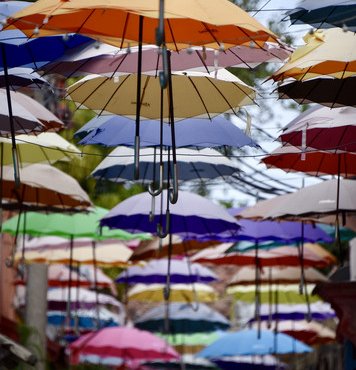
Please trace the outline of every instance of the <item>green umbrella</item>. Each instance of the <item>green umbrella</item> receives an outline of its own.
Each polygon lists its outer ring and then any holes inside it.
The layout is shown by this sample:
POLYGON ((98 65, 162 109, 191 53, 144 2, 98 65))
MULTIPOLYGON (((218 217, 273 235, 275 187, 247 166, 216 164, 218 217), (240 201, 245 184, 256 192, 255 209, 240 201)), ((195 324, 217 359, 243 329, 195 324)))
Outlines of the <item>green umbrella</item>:
POLYGON ((132 234, 122 230, 118 229, 109 230, 107 227, 99 228, 99 220, 108 212, 105 208, 95 207, 92 212, 86 213, 67 214, 61 213, 53 213, 47 214, 35 212, 27 212, 23 215, 19 215, 12 218, 3 223, 2 232, 9 233, 13 235, 22 234, 27 234, 33 236, 58 236, 66 238, 90 238, 94 240, 116 239, 125 240, 130 240, 135 239, 146 240, 152 238, 147 234, 132 234))

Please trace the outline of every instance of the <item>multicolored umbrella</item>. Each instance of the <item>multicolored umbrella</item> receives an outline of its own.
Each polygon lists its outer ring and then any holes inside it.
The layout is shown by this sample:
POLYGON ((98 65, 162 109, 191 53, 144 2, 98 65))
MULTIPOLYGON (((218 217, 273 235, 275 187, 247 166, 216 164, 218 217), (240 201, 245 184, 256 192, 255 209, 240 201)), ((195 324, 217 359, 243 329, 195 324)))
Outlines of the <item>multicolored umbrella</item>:
POLYGON ((158 260, 151 260, 146 264, 133 266, 128 268, 119 275, 116 279, 116 283, 137 284, 135 283, 152 284, 156 284, 165 283, 168 264, 170 263, 171 279, 171 283, 176 284, 194 283, 198 282, 203 283, 212 282, 217 280, 217 276, 212 270, 197 263, 190 263, 190 261, 185 259, 182 260, 174 259, 170 261, 167 259, 160 259, 158 260))
POLYGON ((70 364, 75 365, 84 362, 117 366, 134 360, 139 361, 146 361, 156 359, 170 360, 179 358, 179 354, 163 340, 151 333, 133 328, 125 327, 106 328, 82 336, 69 346, 70 364))
MULTIPOLYGON (((214 302, 218 300, 218 294, 216 290, 207 284, 195 283, 191 284, 171 284, 169 290, 169 302, 178 302, 196 304, 199 302, 214 302)), ((153 284, 149 285, 141 284, 137 284, 132 288, 128 290, 127 297, 129 301, 134 301, 162 303, 167 300, 166 292, 167 290, 166 285, 162 284, 153 284)))
POLYGON ((229 321, 222 315, 220 313, 204 304, 200 303, 195 307, 189 304, 171 303, 167 307, 163 305, 158 306, 146 312, 142 315, 134 322, 135 326, 143 330, 147 330, 153 332, 165 332, 167 316, 169 321, 169 334, 176 334, 181 333, 188 334, 192 334, 200 332, 213 332, 219 330, 227 330, 230 326, 229 321))
POLYGON ((256 330, 250 329, 252 330, 243 330, 236 332, 226 334, 197 354, 198 357, 209 358, 216 358, 229 356, 248 355, 288 354, 289 353, 307 353, 312 351, 312 348, 289 336, 281 333, 276 333, 266 330, 262 330, 259 334, 256 330))

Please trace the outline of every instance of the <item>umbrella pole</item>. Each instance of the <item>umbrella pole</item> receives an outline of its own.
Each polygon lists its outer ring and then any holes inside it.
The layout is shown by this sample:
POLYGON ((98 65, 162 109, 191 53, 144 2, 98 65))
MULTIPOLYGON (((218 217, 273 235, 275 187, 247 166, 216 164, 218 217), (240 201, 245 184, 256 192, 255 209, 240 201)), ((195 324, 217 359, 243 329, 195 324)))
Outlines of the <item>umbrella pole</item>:
POLYGON ((1 159, 0 178, 0 232, 2 231, 2 227, 3 211, 2 207, 3 195, 3 162, 4 156, 3 158, 4 152, 4 143, 0 143, 0 151, 1 159))
POLYGON ((96 329, 99 329, 100 327, 99 305, 98 289, 97 280, 97 270, 96 251, 96 242, 94 239, 92 242, 93 266, 94 270, 94 287, 95 291, 96 307, 96 329))
POLYGON ((67 303, 66 322, 66 326, 69 327, 70 327, 71 315, 71 294, 72 276, 72 272, 73 256, 74 238, 72 234, 70 237, 70 252, 69 271, 69 281, 68 286, 67 303))
POLYGON ((311 315, 310 304, 309 295, 307 287, 307 283, 305 278, 304 261, 304 221, 302 221, 301 224, 301 240, 299 253, 301 268, 301 278, 299 290, 300 290, 300 294, 303 294, 303 289, 306 301, 307 307, 307 321, 311 321, 311 315))
POLYGON ((193 295, 194 299, 194 303, 196 303, 196 305, 192 305, 193 312, 194 311, 198 311, 199 307, 199 303, 198 295, 197 293, 195 284, 193 280, 193 276, 191 268, 191 264, 190 257, 189 257, 185 241, 183 241, 183 243, 184 253, 187 260, 188 273, 192 280, 191 284, 192 286, 193 295))
MULTIPOLYGON (((79 296, 80 278, 80 263, 78 260, 77 265, 77 271, 76 290, 76 302, 80 303, 79 302, 79 296)), ((75 309, 75 316, 74 321, 75 323, 74 327, 74 331, 76 335, 79 335, 79 318, 78 311, 78 307, 76 304, 75 309)))
POLYGON ((335 227, 336 239, 339 252, 340 265, 342 266, 343 264, 343 254, 341 241, 340 230, 339 210, 340 204, 340 176, 341 168, 340 170, 341 164, 341 156, 339 153, 338 158, 338 163, 337 184, 336 205, 336 223, 335 227))
POLYGON ((273 315, 272 310, 272 267, 269 267, 269 295, 268 293, 269 301, 269 313, 267 326, 269 330, 271 327, 273 315))
POLYGON ((255 247, 255 269, 256 267, 255 274, 255 320, 257 321, 258 329, 258 338, 259 340, 261 336, 261 332, 260 311, 260 287, 259 285, 260 281, 259 270, 260 266, 259 265, 258 246, 258 243, 256 240, 255 247))
POLYGON ((279 297, 278 286, 278 282, 276 283, 275 298, 275 319, 274 338, 274 353, 276 354, 278 350, 278 343, 277 339, 278 329, 278 305, 279 297))
POLYGON ((137 81, 136 104, 136 123, 135 146, 135 155, 134 160, 135 164, 134 177, 135 181, 139 179, 139 168, 140 146, 140 122, 141 100, 141 90, 142 58, 142 54, 143 32, 143 25, 144 17, 140 15, 139 20, 139 35, 138 54, 137 77, 137 81))
POLYGON ((3 64, 4 68, 5 85, 7 98, 7 102, 9 115, 10 131, 11 135, 12 149, 12 154, 14 174, 15 183, 16 187, 19 187, 20 183, 19 165, 17 149, 16 144, 15 133, 15 129, 13 117, 12 104, 11 100, 10 87, 7 62, 6 53, 4 44, 1 44, 3 64))
MULTIPOLYGON (((166 286, 164 288, 164 297, 166 310, 165 311, 165 332, 168 334, 170 331, 169 315, 170 295, 171 275, 171 270, 172 250, 172 235, 169 231, 168 257, 167 272, 166 286)), ((167 201, 168 203, 168 199, 167 197, 167 201)))

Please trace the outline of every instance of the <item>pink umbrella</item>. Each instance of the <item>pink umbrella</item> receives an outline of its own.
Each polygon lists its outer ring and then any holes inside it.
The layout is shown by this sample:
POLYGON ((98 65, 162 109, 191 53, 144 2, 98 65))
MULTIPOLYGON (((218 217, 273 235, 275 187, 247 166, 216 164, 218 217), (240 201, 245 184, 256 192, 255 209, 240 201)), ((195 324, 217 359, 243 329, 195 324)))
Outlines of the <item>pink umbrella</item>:
POLYGON ((179 354, 162 339, 148 332, 128 327, 108 327, 95 332, 84 335, 70 345, 69 348, 70 364, 75 365, 84 362, 98 363, 107 365, 116 366, 132 361, 165 360, 179 359, 179 354))

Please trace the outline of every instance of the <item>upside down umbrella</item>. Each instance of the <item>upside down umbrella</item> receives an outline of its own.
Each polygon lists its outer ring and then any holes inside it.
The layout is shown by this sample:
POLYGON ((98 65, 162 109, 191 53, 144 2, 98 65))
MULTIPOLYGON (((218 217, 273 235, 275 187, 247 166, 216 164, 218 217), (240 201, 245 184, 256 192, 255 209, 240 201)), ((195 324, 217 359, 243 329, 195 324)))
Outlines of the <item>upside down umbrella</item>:
MULTIPOLYGON (((196 310, 191 304, 171 303, 168 308, 168 312, 170 332, 173 334, 183 333, 190 334, 201 332, 211 332, 219 330, 227 330, 230 326, 229 321, 222 315, 218 312, 204 304, 200 303, 196 310)), ((135 322, 135 326, 143 330, 147 330, 153 332, 163 332, 165 327, 166 312, 166 308, 163 304, 148 311, 137 319, 135 322)))
POLYGON ((228 356, 247 355, 287 354, 290 353, 307 353, 313 351, 310 347, 295 339, 287 335, 280 333, 273 333, 272 331, 262 330, 259 337, 256 330, 250 329, 252 330, 243 330, 236 332, 226 334, 197 354, 198 357, 211 358, 216 358, 228 356))
POLYGON ((115 366, 132 361, 142 361, 156 359, 162 359, 167 360, 179 358, 179 354, 163 340, 146 331, 142 331, 134 328, 123 327, 117 328, 105 328, 98 331, 86 334, 71 344, 69 348, 70 363, 73 365, 85 362, 115 366))

